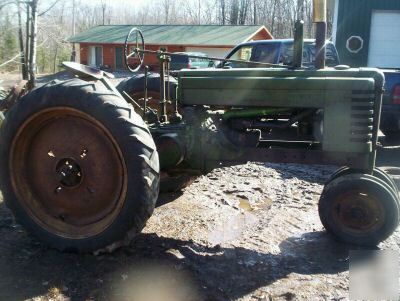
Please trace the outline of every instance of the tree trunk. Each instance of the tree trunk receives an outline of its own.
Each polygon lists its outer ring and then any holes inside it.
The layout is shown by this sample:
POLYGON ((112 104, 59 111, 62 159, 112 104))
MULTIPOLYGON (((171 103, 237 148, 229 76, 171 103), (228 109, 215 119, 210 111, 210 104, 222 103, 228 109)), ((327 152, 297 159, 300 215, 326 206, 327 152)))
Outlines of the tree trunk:
POLYGON ((225 12, 225 0, 221 0, 221 15, 222 25, 225 25, 226 21, 225 22, 225 18, 226 20, 225 15, 226 17, 225 12))
POLYGON ((32 0, 30 4, 31 6, 31 34, 30 45, 29 68, 30 80, 29 85, 32 89, 35 86, 36 82, 36 55, 37 33, 37 12, 38 0, 32 0))
POLYGON ((30 3, 26 3, 26 16, 25 41, 25 57, 27 76, 27 80, 30 80, 30 76, 29 72, 30 66, 30 39, 31 41, 30 34, 31 36, 30 29, 30 17, 31 19, 30 10, 30 3))
POLYGON ((230 19, 230 24, 233 25, 238 25, 239 13, 239 0, 232 0, 231 4, 230 19))
POLYGON ((304 0, 297 0, 297 20, 304 20, 304 0))
POLYGON ((272 35, 275 35, 275 20, 276 10, 277 0, 274 0, 274 2, 272 10, 273 10, 272 13, 271 31, 272 35))
MULTIPOLYGON (((75 0, 73 0, 73 4, 72 19, 72 36, 75 36, 76 34, 76 27, 75 12, 76 14, 75 5, 75 0)), ((75 62, 76 60, 76 48, 75 43, 72 43, 72 50, 71 57, 71 61, 75 62)))
POLYGON ((18 17, 18 33, 19 41, 20 57, 22 76, 24 80, 27 80, 28 78, 28 72, 25 57, 25 53, 23 37, 22 23, 21 12, 22 11, 20 2, 18 2, 18 9, 17 13, 18 17))
POLYGON ((58 51, 58 46, 56 43, 55 54, 54 52, 53 63, 53 73, 56 73, 57 69, 57 65, 58 51))
POLYGON ((244 25, 246 21, 247 16, 247 12, 249 5, 250 7, 250 2, 247 0, 241 0, 240 8, 239 19, 239 25, 244 25))
POLYGON ((198 23, 200 26, 201 22, 201 0, 199 0, 198 3, 198 23))
POLYGON ((257 25, 258 22, 257 17, 257 0, 253 0, 253 24, 256 25, 257 25))

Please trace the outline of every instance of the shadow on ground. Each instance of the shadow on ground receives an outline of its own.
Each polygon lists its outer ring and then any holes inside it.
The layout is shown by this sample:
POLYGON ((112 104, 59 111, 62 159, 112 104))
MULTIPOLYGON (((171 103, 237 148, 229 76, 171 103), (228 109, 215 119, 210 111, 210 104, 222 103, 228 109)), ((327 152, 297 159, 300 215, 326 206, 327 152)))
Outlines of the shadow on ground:
POLYGON ((56 287, 73 300, 84 300, 92 298, 99 300, 131 300, 133 296, 154 292, 155 287, 164 294, 169 294, 161 287, 175 288, 171 293, 177 300, 223 300, 234 299, 245 295, 260 287, 274 282, 293 272, 310 275, 322 273, 334 274, 346 270, 348 266, 347 258, 349 247, 334 241, 323 232, 306 233, 300 237, 293 237, 279 243, 280 254, 266 254, 243 248, 235 248, 209 247, 189 241, 183 241, 151 234, 140 235, 130 246, 121 249, 112 254, 96 256, 90 255, 65 254, 42 246, 14 222, 3 204, 0 208, 0 234, 2 238, 0 245, 0 300, 24 300, 52 292, 52 288, 56 287), (152 288, 146 293, 145 287, 152 288))

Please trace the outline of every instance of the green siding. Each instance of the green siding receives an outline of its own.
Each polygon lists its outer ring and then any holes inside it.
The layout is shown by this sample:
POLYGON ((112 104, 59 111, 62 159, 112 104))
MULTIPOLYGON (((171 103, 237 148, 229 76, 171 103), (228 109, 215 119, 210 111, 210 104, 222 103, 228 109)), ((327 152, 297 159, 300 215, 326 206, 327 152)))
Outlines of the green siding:
POLYGON ((164 45, 211 45, 216 46, 235 45, 243 42, 263 27, 258 25, 232 26, 206 25, 107 25, 103 26, 97 26, 89 29, 68 39, 69 42, 80 43, 110 43, 123 44, 127 35, 132 27, 137 27, 142 31, 145 39, 145 43, 149 44, 164 45))
MULTIPOLYGON (((340 0, 338 10, 337 34, 336 39, 336 44, 342 63, 353 67, 366 66, 368 62, 368 54, 370 35, 371 19, 373 10, 400 10, 400 0, 340 0), (346 40, 352 36, 360 36, 364 41, 363 49, 357 53, 352 53, 347 50, 346 45, 346 40)), ((397 28, 393 28, 393 30, 400 30, 397 28)))

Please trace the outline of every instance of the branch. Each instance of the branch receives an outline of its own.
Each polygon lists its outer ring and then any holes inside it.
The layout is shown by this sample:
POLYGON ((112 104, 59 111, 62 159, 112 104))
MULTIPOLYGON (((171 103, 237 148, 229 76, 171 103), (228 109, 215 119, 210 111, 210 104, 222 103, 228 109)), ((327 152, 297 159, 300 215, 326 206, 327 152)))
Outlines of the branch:
POLYGON ((62 0, 55 0, 46 10, 38 14, 39 17, 42 16, 52 9, 57 3, 61 1, 62 0))
POLYGON ((15 59, 16 60, 19 56, 20 58, 21 53, 19 53, 11 59, 1 64, 0 63, 0 68, 10 63, 14 62, 16 63, 15 59))
POLYGON ((0 10, 1 10, 6 6, 11 4, 15 4, 15 1, 10 1, 5 3, 1 5, 0 6, 0 10))

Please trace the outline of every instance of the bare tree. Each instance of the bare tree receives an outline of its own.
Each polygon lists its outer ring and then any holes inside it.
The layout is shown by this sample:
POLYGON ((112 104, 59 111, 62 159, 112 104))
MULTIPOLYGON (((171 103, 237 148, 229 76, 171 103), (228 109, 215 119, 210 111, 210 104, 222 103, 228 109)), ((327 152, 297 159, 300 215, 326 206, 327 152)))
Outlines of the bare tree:
POLYGON ((102 25, 105 25, 105 15, 107 7, 107 4, 105 0, 103 0, 101 1, 102 17, 102 25))
POLYGON ((21 70, 23 79, 28 81, 28 71, 26 63, 25 51, 24 50, 24 40, 23 36, 22 19, 22 9, 21 4, 18 0, 16 1, 17 5, 18 27, 18 37, 20 54, 21 70))
POLYGON ((254 25, 258 24, 258 20, 257 16, 258 18, 257 11, 257 0, 253 0, 253 23, 254 25))
POLYGON ((221 6, 221 24, 224 25, 225 25, 226 18, 225 5, 225 0, 220 0, 221 6))
POLYGON ((31 9, 30 26, 29 24, 30 30, 30 42, 29 47, 27 44, 26 48, 29 48, 29 68, 28 67, 29 73, 29 85, 31 88, 35 86, 36 80, 36 61, 37 47, 36 49, 37 43, 37 22, 38 10, 37 12, 38 6, 38 0, 31 0, 29 3, 31 9))
POLYGON ((163 0, 162 5, 163 3, 164 15, 165 24, 168 24, 169 22, 170 11, 171 5, 171 0, 163 0))

